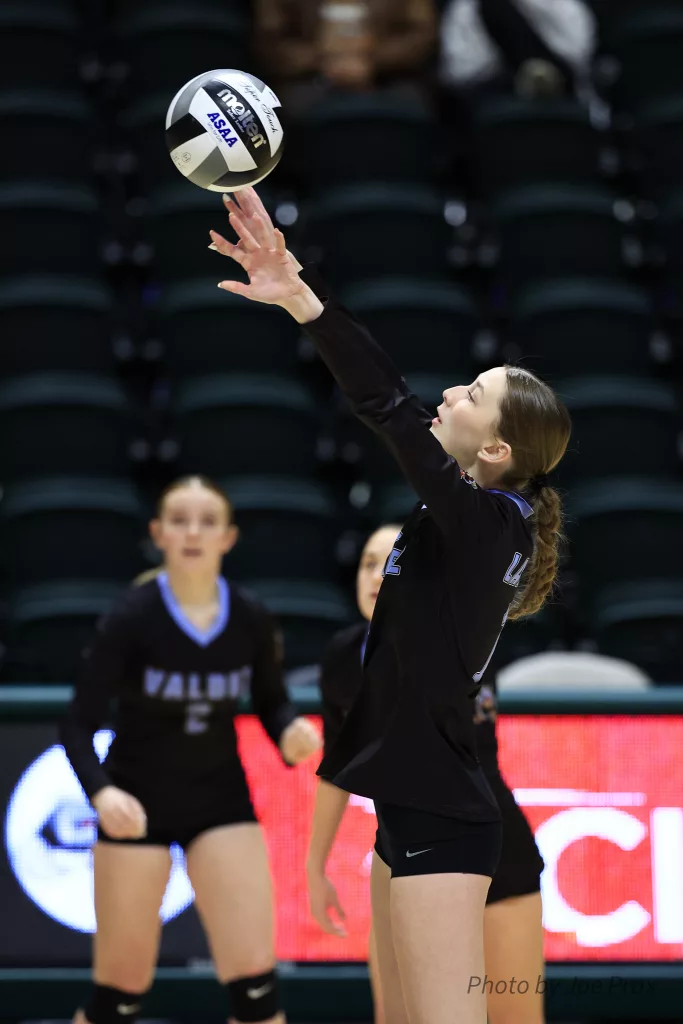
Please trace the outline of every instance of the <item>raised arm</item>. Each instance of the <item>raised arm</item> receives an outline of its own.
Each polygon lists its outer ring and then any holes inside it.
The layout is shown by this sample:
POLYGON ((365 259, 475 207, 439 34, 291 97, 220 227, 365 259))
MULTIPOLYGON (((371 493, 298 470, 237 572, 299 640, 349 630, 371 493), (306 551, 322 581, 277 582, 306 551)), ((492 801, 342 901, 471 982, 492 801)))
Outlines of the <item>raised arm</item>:
POLYGON ((267 212, 255 212, 256 193, 246 189, 247 195, 239 194, 244 211, 229 203, 231 223, 241 240, 236 246, 212 232, 214 247, 240 264, 249 273, 250 285, 225 280, 218 286, 255 301, 279 305, 303 325, 355 412, 388 446, 409 482, 428 508, 435 521, 445 533, 458 535, 458 510, 477 502, 474 490, 463 482, 460 469, 430 430, 432 418, 411 392, 391 360, 361 323, 329 294, 314 268, 299 270, 300 266, 287 251, 283 234, 272 227, 267 212))

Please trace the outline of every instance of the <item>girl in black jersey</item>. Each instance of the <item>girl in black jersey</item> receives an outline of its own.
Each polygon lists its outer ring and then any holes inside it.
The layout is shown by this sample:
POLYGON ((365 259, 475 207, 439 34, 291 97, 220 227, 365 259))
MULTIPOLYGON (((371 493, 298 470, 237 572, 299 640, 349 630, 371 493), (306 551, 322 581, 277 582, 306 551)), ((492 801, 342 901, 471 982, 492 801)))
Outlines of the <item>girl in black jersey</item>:
MULTIPOLYGON (((528 823, 499 771, 495 723, 495 688, 483 685, 475 701, 476 740, 479 757, 503 816, 503 840, 500 861, 487 895, 484 928, 485 967, 487 981, 487 1011, 490 1024, 544 1024, 542 987, 535 983, 544 973, 540 877, 544 865, 528 823), (509 984, 512 977, 535 979, 527 992, 509 984)), ((325 751, 331 748, 362 685, 361 659, 384 570, 401 527, 387 524, 372 533, 363 550, 357 574, 357 603, 364 620, 337 633, 323 655, 320 681, 325 751)), ((325 874, 325 867, 350 794, 321 779, 317 793, 307 865, 311 912, 323 929, 331 934, 345 935, 345 927, 330 915, 332 909, 342 922, 346 919, 334 886, 325 874)), ((373 931, 369 943, 369 964, 376 1024, 392 1024, 383 1014, 373 931)))
POLYGON ((196 905, 208 938, 218 977, 231 994, 232 1020, 284 1024, 275 982, 271 884, 265 843, 255 815, 237 747, 234 719, 240 695, 250 691, 253 708, 286 763, 295 765, 319 748, 319 736, 308 721, 298 717, 286 694, 281 674, 281 646, 273 621, 263 607, 220 575, 221 560, 238 539, 227 496, 204 478, 190 477, 171 485, 163 494, 150 532, 165 561, 159 576, 131 589, 100 623, 62 730, 62 742, 73 767, 99 818, 98 841, 93 851, 97 929, 94 940, 94 989, 85 1011, 77 1013, 76 1024, 129 1024, 137 1018, 142 998, 153 978, 160 935, 159 911, 171 867, 169 847, 176 841, 184 848, 196 905), (102 765, 93 749, 93 735, 108 719, 109 699, 116 698, 115 737, 102 765))
POLYGON ((434 418, 423 409, 371 334, 331 296, 313 268, 303 269, 287 251, 283 235, 275 230, 253 189, 240 192, 240 207, 230 202, 230 219, 240 238, 237 247, 212 232, 212 244, 247 270, 250 284, 224 280, 220 286, 233 293, 282 307, 304 327, 357 415, 387 444, 419 498, 389 557, 364 653, 363 684, 336 740, 319 767, 318 774, 338 787, 373 799, 378 820, 379 850, 373 856, 371 888, 384 1011, 392 1024, 481 1024, 485 1023, 483 921, 485 899, 501 853, 501 813, 476 751, 473 701, 506 619, 535 613, 551 590, 556 570, 560 515, 559 498, 545 478, 563 456, 570 433, 569 414, 550 388, 527 371, 503 366, 483 372, 472 385, 448 388, 434 418))

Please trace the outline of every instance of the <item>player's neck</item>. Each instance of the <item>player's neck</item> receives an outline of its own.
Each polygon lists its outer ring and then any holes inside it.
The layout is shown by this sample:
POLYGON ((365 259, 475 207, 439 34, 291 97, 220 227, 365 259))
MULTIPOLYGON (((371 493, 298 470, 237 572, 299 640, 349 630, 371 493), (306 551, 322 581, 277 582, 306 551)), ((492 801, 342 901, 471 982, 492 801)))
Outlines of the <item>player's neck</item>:
POLYGON ((167 567, 166 571, 169 585, 176 599, 181 606, 191 608, 206 607, 216 602, 217 596, 216 573, 210 570, 199 572, 195 570, 188 572, 176 567, 172 568, 167 567))

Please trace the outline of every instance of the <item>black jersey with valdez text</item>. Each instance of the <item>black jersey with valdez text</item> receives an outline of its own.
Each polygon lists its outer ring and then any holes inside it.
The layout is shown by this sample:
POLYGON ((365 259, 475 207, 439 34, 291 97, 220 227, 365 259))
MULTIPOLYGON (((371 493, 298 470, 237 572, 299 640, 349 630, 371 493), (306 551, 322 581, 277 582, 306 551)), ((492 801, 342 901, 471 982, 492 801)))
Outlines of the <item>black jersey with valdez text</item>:
POLYGON ((83 670, 60 733, 65 751, 88 797, 112 782, 137 796, 154 821, 176 821, 198 817, 216 802, 243 801, 248 793, 238 753, 234 720, 239 696, 250 694, 252 706, 275 745, 284 729, 297 716, 282 682, 281 645, 273 619, 261 605, 225 579, 219 577, 219 615, 209 631, 201 632, 184 616, 163 573, 140 587, 132 587, 100 622, 96 636, 85 656, 83 670), (110 699, 117 701, 112 725, 116 736, 102 765, 93 748, 93 735, 109 718, 110 699))
POLYGON ((500 813, 476 752, 473 702, 534 547, 529 521, 534 509, 518 494, 480 489, 445 451, 430 430, 432 417, 423 409, 393 364, 364 327, 328 293, 314 268, 305 268, 300 275, 326 303, 321 317, 304 326, 357 416, 385 442, 420 499, 406 522, 387 562, 365 650, 363 686, 336 739, 317 770, 319 775, 348 791, 390 803, 469 820, 500 820, 500 813))

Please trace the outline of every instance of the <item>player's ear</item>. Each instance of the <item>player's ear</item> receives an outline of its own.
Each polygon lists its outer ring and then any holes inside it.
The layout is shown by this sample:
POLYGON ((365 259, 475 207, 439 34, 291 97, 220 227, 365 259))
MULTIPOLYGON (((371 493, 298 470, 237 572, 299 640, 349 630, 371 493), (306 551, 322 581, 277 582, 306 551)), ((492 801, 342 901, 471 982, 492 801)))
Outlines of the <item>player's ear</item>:
POLYGON ((239 528, 235 525, 231 524, 226 527, 224 538, 222 554, 227 554, 235 546, 239 539, 240 533, 239 528))
POLYGON ((478 457, 483 461, 492 464, 498 465, 509 461, 512 454, 511 447, 506 441, 497 440, 490 445, 484 447, 478 453, 478 457))
POLYGON ((149 534, 154 546, 160 549, 161 529, 161 523, 159 519, 155 518, 149 522, 149 534))

